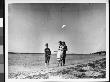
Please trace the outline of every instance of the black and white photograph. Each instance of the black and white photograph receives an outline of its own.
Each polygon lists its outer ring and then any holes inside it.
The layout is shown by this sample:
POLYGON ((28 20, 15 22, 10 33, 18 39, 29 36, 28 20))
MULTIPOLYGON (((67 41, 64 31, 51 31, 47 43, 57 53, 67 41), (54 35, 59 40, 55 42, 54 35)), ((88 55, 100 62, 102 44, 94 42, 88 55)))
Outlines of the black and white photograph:
POLYGON ((71 80, 78 79, 106 79, 106 46, 106 3, 9 3, 8 6, 8 79, 56 79, 54 80, 61 79, 73 79, 71 80))
POLYGON ((4 29, 3 24, 3 4, 4 4, 3 0, 0 0, 0 82, 4 82, 5 75, 4 74, 4 59, 3 46, 3 27, 4 29))

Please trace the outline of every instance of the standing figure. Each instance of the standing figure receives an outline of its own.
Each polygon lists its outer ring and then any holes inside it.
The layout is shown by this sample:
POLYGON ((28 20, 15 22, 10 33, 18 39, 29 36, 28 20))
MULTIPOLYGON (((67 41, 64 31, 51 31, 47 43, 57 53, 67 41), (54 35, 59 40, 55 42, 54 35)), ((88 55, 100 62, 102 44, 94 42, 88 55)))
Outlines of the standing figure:
POLYGON ((62 60, 63 50, 62 41, 59 41, 59 46, 58 50, 57 55, 58 66, 61 65, 62 67, 62 60))
POLYGON ((63 50, 63 55, 62 59, 63 65, 64 67, 65 64, 66 52, 68 50, 66 45, 65 42, 62 42, 63 47, 64 45, 63 50))
POLYGON ((46 45, 45 52, 45 66, 49 65, 49 64, 51 53, 50 49, 48 47, 48 43, 46 43, 45 47, 46 45))

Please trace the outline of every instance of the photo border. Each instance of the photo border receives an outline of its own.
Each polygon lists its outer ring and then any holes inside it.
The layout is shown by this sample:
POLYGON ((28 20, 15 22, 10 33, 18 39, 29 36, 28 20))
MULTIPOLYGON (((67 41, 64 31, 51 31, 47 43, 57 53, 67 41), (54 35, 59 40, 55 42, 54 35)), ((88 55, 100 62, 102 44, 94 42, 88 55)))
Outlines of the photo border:
POLYGON ((109 1, 107 0, 41 0, 43 1, 39 0, 6 0, 5 3, 5 74, 6 82, 17 82, 22 81, 22 82, 24 81, 29 82, 44 81, 70 81, 68 82, 73 81, 79 81, 83 82, 82 81, 86 82, 91 81, 109 81, 109 1), (46 79, 48 80, 42 79, 8 79, 8 4, 9 4, 11 3, 105 3, 106 5, 106 79, 46 79))

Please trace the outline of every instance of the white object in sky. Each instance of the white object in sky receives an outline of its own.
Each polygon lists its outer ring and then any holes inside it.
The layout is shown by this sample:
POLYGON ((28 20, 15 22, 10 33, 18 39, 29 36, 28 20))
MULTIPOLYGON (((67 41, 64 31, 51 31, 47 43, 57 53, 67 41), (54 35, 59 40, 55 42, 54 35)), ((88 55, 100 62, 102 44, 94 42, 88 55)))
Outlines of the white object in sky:
POLYGON ((63 25, 62 28, 66 27, 66 25, 63 25))

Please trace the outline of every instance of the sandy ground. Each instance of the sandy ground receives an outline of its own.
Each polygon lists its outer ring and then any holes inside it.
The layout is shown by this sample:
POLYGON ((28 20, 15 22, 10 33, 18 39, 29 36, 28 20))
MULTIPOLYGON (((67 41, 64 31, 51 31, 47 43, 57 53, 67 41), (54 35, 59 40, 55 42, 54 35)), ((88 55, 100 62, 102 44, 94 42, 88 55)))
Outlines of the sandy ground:
POLYGON ((83 61, 81 61, 83 60, 77 61, 68 65, 67 64, 64 66, 57 67, 57 65, 53 65, 45 66, 44 65, 38 66, 31 66, 15 65, 9 65, 8 76, 9 79, 55 79, 53 78, 58 79, 56 78, 60 79, 59 78, 63 79, 67 79, 82 78, 105 78, 106 74, 104 73, 106 72, 105 67, 106 64, 105 59, 106 61, 105 56, 95 56, 97 57, 93 57, 83 61), (104 66, 101 66, 102 65, 104 66))

